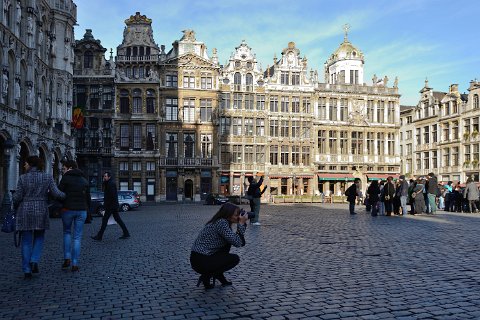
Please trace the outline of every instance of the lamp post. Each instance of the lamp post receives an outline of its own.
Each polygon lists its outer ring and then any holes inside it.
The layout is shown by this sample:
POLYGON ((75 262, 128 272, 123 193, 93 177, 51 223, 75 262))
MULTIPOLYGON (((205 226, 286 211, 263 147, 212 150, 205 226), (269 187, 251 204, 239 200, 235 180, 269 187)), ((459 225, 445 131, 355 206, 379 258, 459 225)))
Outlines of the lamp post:
POLYGON ((11 209, 11 202, 9 194, 8 181, 8 174, 10 161, 10 157, 11 149, 15 147, 15 144, 11 138, 8 138, 4 143, 4 157, 5 155, 4 164, 4 196, 2 202, 1 209, 2 217, 4 217, 11 209))
POLYGON ((297 202, 296 201, 296 188, 297 190, 296 185, 297 181, 296 180, 296 174, 293 174, 293 203, 297 202))

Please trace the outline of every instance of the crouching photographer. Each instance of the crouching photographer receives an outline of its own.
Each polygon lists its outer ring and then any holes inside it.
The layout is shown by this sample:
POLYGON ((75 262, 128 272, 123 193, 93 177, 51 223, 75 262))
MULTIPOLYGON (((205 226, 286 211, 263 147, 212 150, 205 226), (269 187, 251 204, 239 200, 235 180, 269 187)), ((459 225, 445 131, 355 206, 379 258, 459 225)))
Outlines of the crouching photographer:
POLYGON ((238 255, 229 253, 231 246, 240 247, 245 245, 244 235, 246 228, 246 223, 249 218, 249 214, 245 212, 235 205, 230 203, 225 203, 219 210, 206 224, 200 232, 193 245, 190 257, 190 262, 193 270, 200 274, 197 284, 203 283, 205 289, 210 289, 214 287, 216 278, 224 286, 233 284, 225 278, 224 273, 233 268, 238 264, 240 260, 238 255), (235 233, 232 229, 232 224, 237 224, 237 229, 235 233))

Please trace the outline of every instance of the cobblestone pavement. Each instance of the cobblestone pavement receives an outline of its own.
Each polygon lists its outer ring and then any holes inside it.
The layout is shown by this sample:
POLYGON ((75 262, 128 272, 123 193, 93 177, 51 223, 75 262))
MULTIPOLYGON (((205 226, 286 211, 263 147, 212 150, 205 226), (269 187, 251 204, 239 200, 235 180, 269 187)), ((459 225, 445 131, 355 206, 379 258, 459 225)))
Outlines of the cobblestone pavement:
POLYGON ((155 206, 145 206, 122 215, 133 236, 127 240, 118 240, 121 233, 119 226, 109 226, 102 242, 98 243, 88 238, 99 228, 100 218, 85 226, 79 274, 60 269, 63 261, 61 223, 59 219, 52 220, 51 230, 47 231, 43 257, 40 263, 40 273, 31 280, 23 280, 20 263, 20 250, 13 247, 12 235, 0 233, 0 319, 83 319, 92 318, 115 319, 125 318, 136 319, 480 319, 480 275, 478 271, 480 214, 439 213, 435 216, 375 217, 365 214, 362 207, 354 217, 348 214, 346 205, 262 205, 261 226, 248 226, 245 248, 232 248, 241 258, 240 264, 225 275, 234 285, 227 287, 218 286, 208 291, 195 286, 198 275, 191 270, 189 263, 190 247, 202 226, 217 210, 217 206, 160 204, 155 206))

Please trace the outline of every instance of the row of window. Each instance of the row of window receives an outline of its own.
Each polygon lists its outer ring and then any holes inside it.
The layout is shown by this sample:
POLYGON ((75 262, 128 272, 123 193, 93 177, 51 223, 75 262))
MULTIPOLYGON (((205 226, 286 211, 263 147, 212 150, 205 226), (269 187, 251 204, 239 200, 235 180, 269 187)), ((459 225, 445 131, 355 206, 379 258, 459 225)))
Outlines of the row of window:
POLYGON ((436 169, 441 167, 454 166, 459 166, 459 147, 452 147, 450 148, 446 148, 442 149, 442 164, 439 163, 438 151, 433 151, 419 152, 415 154, 416 170, 428 169, 436 169))
POLYGON ((306 166, 310 165, 310 147, 306 146, 305 147, 295 146, 277 145, 273 144, 268 147, 268 152, 266 152, 266 145, 232 145, 222 144, 220 147, 220 158, 222 163, 265 163, 266 161, 265 155, 268 154, 269 158, 268 159, 271 165, 302 165, 306 166))
POLYGON ((384 155, 386 154, 395 155, 395 133, 371 132, 350 131, 324 130, 318 130, 318 149, 320 154, 342 154, 347 155, 349 154, 360 155, 366 154, 371 155, 384 155))

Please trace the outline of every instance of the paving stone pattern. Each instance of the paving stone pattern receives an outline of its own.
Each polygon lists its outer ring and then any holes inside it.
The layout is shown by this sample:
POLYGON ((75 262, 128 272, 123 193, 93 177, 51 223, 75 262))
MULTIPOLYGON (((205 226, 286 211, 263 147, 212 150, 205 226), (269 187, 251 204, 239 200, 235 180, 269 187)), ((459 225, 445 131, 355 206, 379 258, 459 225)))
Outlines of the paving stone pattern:
POLYGON ((359 208, 357 216, 349 216, 346 204, 307 205, 262 205, 261 226, 248 226, 246 235, 247 247, 231 249, 241 257, 240 265, 225 274, 234 284, 229 287, 218 286, 208 291, 196 286, 198 275, 191 270, 189 262, 190 248, 200 229, 219 207, 198 205, 160 205, 146 206, 121 214, 133 237, 127 240, 118 240, 122 230, 116 225, 108 226, 103 242, 97 243, 89 238, 99 227, 101 221, 96 217, 92 225, 85 225, 79 273, 60 270, 63 261, 61 220, 55 218, 46 236, 43 256, 39 265, 41 273, 30 280, 23 280, 19 249, 13 247, 12 235, 0 233, 0 319, 286 319, 480 319, 480 249, 479 245, 480 215, 439 212, 436 216, 372 217, 359 208))

